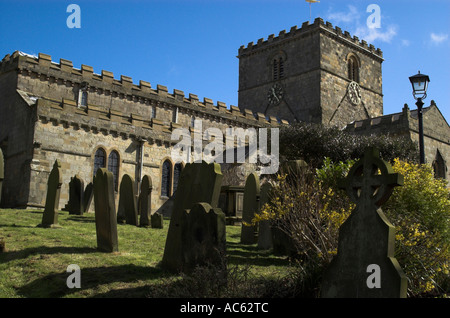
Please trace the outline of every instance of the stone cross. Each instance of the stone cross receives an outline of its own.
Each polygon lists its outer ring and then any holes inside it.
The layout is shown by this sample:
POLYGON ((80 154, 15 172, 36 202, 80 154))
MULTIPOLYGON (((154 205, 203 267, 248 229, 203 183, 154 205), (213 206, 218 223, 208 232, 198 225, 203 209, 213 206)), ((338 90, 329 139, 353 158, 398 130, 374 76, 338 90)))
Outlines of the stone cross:
POLYGON ((141 190, 139 196, 139 218, 140 216, 139 222, 140 226, 146 227, 151 225, 151 203, 152 185, 152 181, 149 175, 145 175, 142 179, 141 186, 141 190))
POLYGON ((120 185, 119 196, 119 201, 117 217, 119 222, 125 221, 127 225, 128 224, 133 225, 138 225, 138 214, 134 182, 134 178, 127 174, 124 174, 120 185))
MULTIPOLYGON (((250 224, 254 217, 255 213, 259 212, 260 188, 260 183, 258 175, 255 173, 251 173, 246 180, 244 191, 243 208, 243 212, 242 221, 250 224)), ((243 222, 241 230, 241 244, 253 244, 257 242, 256 236, 257 230, 256 225, 245 225, 243 222)))
POLYGON ((97 241, 98 250, 106 252, 118 252, 118 238, 114 191, 114 178, 112 173, 105 168, 99 168, 94 179, 94 192, 95 214, 97 241))
POLYGON ((62 183, 61 165, 57 159, 53 166, 53 168, 49 176, 48 181, 46 200, 41 226, 44 227, 58 227, 58 212, 60 196, 60 192, 62 183))
POLYGON ((4 159, 2 150, 0 148, 0 202, 1 204, 2 190, 2 185, 4 178, 4 159))
POLYGON ((394 257, 395 229, 389 222, 380 207, 385 202, 389 199, 394 187, 403 185, 403 176, 393 172, 392 167, 380 158, 378 150, 369 147, 364 155, 350 170, 347 177, 340 184, 341 188, 345 189, 351 200, 356 203, 356 207, 339 230, 338 252, 324 273, 322 285, 322 297, 329 298, 379 298, 384 297, 391 298, 406 297, 406 290, 407 280, 397 261, 394 257))

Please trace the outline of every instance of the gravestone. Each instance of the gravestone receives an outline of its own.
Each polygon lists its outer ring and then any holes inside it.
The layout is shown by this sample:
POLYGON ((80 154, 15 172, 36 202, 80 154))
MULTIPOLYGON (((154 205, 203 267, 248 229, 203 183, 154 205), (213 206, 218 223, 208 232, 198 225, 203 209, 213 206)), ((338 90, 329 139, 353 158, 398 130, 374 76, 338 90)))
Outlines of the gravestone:
POLYGON ((185 210, 184 219, 184 225, 181 230, 182 240, 182 248, 184 260, 183 263, 183 271, 188 272, 198 266, 206 265, 224 269, 227 268, 224 259, 226 244, 226 230, 225 215, 220 208, 213 208, 207 203, 197 203, 191 209, 185 210))
POLYGON ((207 163, 203 161, 200 163, 190 163, 182 170, 174 200, 168 232, 162 262, 162 266, 168 270, 177 271, 181 270, 183 265, 183 245, 181 232, 185 218, 184 215, 186 209, 190 209, 197 203, 207 203, 213 208, 217 208, 223 174, 222 176, 220 164, 214 163, 207 163))
POLYGON ((139 222, 140 226, 151 226, 151 203, 152 185, 152 181, 149 175, 145 175, 142 179, 140 192, 139 197, 139 218, 140 216, 139 222))
POLYGON ((0 202, 1 204, 2 192, 2 185, 4 178, 4 158, 2 150, 0 148, 0 202))
POLYGON ((255 173, 251 173, 246 180, 244 191, 243 213, 242 218, 243 224, 241 230, 241 244, 253 244, 257 242, 256 237, 257 229, 256 225, 247 225, 243 223, 252 224, 251 223, 255 214, 259 212, 260 188, 259 176, 255 173))
POLYGON ((157 212, 156 212, 151 215, 151 228, 157 228, 162 229, 163 227, 163 215, 157 212))
POLYGON ((134 225, 138 226, 138 216, 136 198, 134 184, 134 179, 126 173, 122 178, 121 184, 120 185, 118 210, 117 219, 118 222, 122 222, 124 221, 128 224, 134 225))
POLYGON ((106 252, 118 252, 118 243, 117 226, 115 205, 114 192, 114 178, 112 173, 105 168, 99 168, 94 179, 94 192, 95 214, 97 241, 98 250, 106 252))
POLYGON ((84 212, 84 203, 83 205, 84 197, 84 182, 78 175, 74 175, 69 183, 69 197, 68 208, 69 214, 82 215, 84 212))
MULTIPOLYGON (((271 228, 270 220, 259 221, 258 236, 258 245, 257 245, 259 249, 267 250, 273 247, 272 231, 271 228)), ((268 181, 261 186, 260 191, 260 208, 262 209, 265 204, 269 202, 269 197, 272 186, 268 181)))
POLYGON ((406 297, 406 290, 407 280, 397 261, 394 257, 395 228, 390 224, 380 207, 391 195, 394 187, 403 184, 403 176, 393 172, 392 167, 380 158, 378 150, 369 147, 361 159, 353 165, 347 176, 341 183, 341 187, 346 190, 351 200, 356 203, 356 207, 339 230, 338 253, 332 261, 324 274, 322 286, 322 297, 329 298, 378 298, 385 297, 389 298, 406 297))
POLYGON ((86 187, 84 192, 83 201, 83 210, 84 212, 88 212, 90 208, 91 203, 94 195, 93 190, 93 184, 91 181, 86 187))
POLYGON ((60 193, 62 181, 61 165, 57 159, 54 164, 51 172, 48 179, 47 191, 45 207, 42 219, 41 227, 58 227, 58 212, 60 197, 60 193))

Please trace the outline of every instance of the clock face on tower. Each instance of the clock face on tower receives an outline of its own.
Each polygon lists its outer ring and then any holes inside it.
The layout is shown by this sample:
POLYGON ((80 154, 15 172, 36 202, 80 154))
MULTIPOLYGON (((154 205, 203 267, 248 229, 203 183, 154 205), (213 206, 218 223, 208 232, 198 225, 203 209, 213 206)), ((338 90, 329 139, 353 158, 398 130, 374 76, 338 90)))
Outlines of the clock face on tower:
POLYGON ((353 81, 349 84, 348 89, 347 88, 349 98, 352 104, 355 106, 359 105, 361 102, 361 93, 360 89, 359 84, 353 81))
POLYGON ((284 93, 283 89, 281 85, 277 83, 278 84, 275 84, 269 89, 267 97, 268 97, 269 103, 273 105, 277 105, 282 101, 284 93))

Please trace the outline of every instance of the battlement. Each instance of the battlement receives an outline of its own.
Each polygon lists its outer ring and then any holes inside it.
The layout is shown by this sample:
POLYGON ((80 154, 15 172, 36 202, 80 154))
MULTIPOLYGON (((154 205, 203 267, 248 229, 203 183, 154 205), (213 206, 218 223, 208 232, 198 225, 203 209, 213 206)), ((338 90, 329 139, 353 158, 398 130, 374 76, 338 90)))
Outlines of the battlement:
POLYGON ((267 39, 261 38, 256 42, 258 43, 251 42, 246 46, 242 45, 239 49, 239 56, 240 56, 252 53, 259 49, 263 49, 277 42, 285 41, 295 39, 314 31, 318 30, 326 32, 330 35, 334 36, 339 39, 352 44, 364 52, 372 54, 382 59, 383 53, 379 48, 375 48, 372 44, 368 44, 365 40, 361 40, 361 42, 357 36, 352 37, 348 31, 342 31, 342 29, 337 26, 333 28, 333 26, 330 22, 326 22, 321 18, 315 18, 313 25, 308 22, 304 22, 300 29, 296 26, 291 27, 288 33, 284 30, 280 31, 278 37, 273 34, 269 35, 267 39))
MULTIPOLYGON (((166 86, 157 84, 155 90, 149 82, 141 80, 136 85, 132 78, 121 74, 120 79, 116 79, 113 72, 104 70, 99 73, 94 72, 93 67, 82 64, 80 68, 75 68, 72 61, 60 58, 59 63, 52 61, 51 55, 40 53, 36 56, 17 51, 11 55, 7 54, 0 63, 0 74, 12 70, 18 70, 19 74, 30 75, 46 80, 73 86, 86 87, 91 92, 110 95, 114 97, 122 98, 146 105, 155 105, 165 107, 178 107, 183 108, 193 113, 198 112, 223 121, 227 121, 231 124, 254 126, 258 127, 265 126, 276 126, 290 124, 285 120, 279 120, 273 117, 266 118, 263 114, 254 112, 250 110, 241 110, 235 106, 227 107, 226 103, 219 101, 214 104, 213 100, 206 97, 200 102, 198 95, 190 93, 186 96, 183 90, 174 89, 171 94, 166 86)), ((96 105, 89 105, 89 107, 96 107, 96 105)))

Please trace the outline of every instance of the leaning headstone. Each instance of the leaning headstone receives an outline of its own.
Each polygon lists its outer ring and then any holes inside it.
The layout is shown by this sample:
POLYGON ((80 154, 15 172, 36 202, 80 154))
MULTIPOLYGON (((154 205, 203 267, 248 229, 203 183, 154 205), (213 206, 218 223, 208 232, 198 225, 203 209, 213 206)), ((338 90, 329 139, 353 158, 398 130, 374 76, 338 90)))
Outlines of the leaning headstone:
MULTIPOLYGON (((258 245, 257 245, 259 249, 267 250, 272 248, 273 246, 272 232, 271 227, 270 220, 259 221, 258 236, 258 245)), ((261 186, 260 191, 260 208, 262 209, 265 204, 269 202, 269 197, 272 186, 268 181, 261 186)))
POLYGON ((118 252, 118 241, 117 226, 114 193, 114 185, 113 174, 105 168, 101 168, 97 170, 94 180, 94 192, 95 214, 97 241, 97 246, 100 251, 109 252, 118 252))
POLYGON ((403 176, 393 172, 392 167, 380 158, 378 150, 370 147, 358 162, 354 164, 347 176, 341 183, 341 187, 346 190, 351 200, 356 203, 356 207, 348 218, 340 228, 337 254, 330 264, 323 277, 322 288, 322 297, 329 298, 391 298, 406 297, 407 280, 397 261, 394 257, 395 229, 389 222, 380 207, 391 195, 394 187, 403 184, 403 176))
POLYGON ((4 159, 2 150, 0 148, 0 202, 1 204, 2 190, 2 185, 4 178, 4 159))
POLYGON ((177 271, 181 270, 183 263, 183 254, 181 228, 185 225, 183 223, 185 210, 192 208, 194 204, 202 202, 210 204, 212 208, 217 208, 222 179, 223 177, 220 165, 216 163, 207 163, 203 161, 200 163, 190 163, 182 170, 175 196, 165 247, 162 265, 165 268, 172 271, 177 271))
POLYGON ((155 228, 162 229, 163 227, 163 215, 157 212, 156 212, 151 215, 151 228, 155 228))
POLYGON ((139 197, 139 225, 145 227, 151 225, 151 203, 152 185, 152 181, 149 175, 145 175, 142 179, 140 192, 139 197))
POLYGON ((126 173, 122 178, 121 185, 120 183, 119 200, 117 219, 119 223, 124 221, 128 224, 134 225, 138 226, 138 216, 136 198, 134 184, 134 179, 126 173))
POLYGON ((86 187, 84 192, 83 201, 83 210, 84 212, 88 212, 90 208, 91 203, 94 195, 93 192, 93 184, 91 181, 86 187))
POLYGON ((250 225, 255 215, 255 213, 259 213, 260 187, 259 176, 255 173, 251 173, 246 180, 244 191, 242 223, 241 234, 241 244, 253 244, 257 242, 256 237, 257 229, 256 225, 250 225))
POLYGON ((84 212, 84 207, 83 203, 84 199, 84 182, 78 175, 74 175, 69 183, 69 199, 68 208, 69 214, 82 215, 84 212))
POLYGON ((58 212, 60 197, 60 193, 62 181, 61 165, 57 159, 54 164, 51 172, 48 179, 47 191, 45 207, 42 219, 41 227, 58 227, 58 212))
POLYGON ((183 266, 183 271, 188 272, 198 266, 205 266, 203 265, 213 266, 219 269, 225 269, 226 265, 224 256, 226 244, 226 230, 225 215, 220 208, 213 208, 207 203, 197 203, 190 209, 186 210, 184 215, 185 221, 181 231, 182 237, 182 247, 184 259, 183 266))

